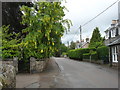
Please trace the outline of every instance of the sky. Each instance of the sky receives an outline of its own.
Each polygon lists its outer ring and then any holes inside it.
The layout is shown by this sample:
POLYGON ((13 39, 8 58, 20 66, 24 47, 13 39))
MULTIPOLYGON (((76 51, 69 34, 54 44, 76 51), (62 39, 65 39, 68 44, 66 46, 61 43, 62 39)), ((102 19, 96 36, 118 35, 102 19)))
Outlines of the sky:
MULTIPOLYGON (((71 26, 70 30, 71 31, 66 34, 66 32, 62 38, 62 43, 66 44, 67 45, 68 40, 70 44, 71 41, 77 42, 76 41, 80 40, 80 33, 79 26, 85 24, 85 23, 93 18, 107 8, 115 2, 118 0, 66 0, 66 2, 62 2, 62 6, 63 5, 70 11, 65 11, 66 16, 65 14, 64 20, 65 19, 70 19, 72 22, 73 26, 71 26)), ((98 17, 91 22, 86 25, 83 27, 82 28, 82 39, 89 38, 91 38, 92 34, 93 31, 95 27, 99 27, 99 28, 101 35, 101 36, 105 36, 105 32, 104 32, 109 26, 110 28, 110 26, 112 22, 112 20, 117 20, 118 18, 118 3, 117 3, 114 5, 98 17)))

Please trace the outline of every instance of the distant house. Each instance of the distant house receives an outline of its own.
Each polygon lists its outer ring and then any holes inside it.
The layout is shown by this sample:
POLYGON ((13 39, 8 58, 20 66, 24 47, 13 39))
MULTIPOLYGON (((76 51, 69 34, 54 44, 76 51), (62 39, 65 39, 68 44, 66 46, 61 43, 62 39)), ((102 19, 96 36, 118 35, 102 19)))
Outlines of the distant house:
POLYGON ((82 48, 88 48, 89 44, 89 38, 86 38, 86 42, 85 43, 83 39, 81 42, 77 41, 76 44, 76 45, 75 49, 82 48))
POLYGON ((112 20, 112 24, 111 25, 105 32, 106 33, 105 40, 105 45, 110 47, 109 50, 109 61, 111 62, 111 66, 113 63, 118 63, 118 60, 120 60, 120 55, 119 57, 120 49, 120 24, 119 20, 112 20))

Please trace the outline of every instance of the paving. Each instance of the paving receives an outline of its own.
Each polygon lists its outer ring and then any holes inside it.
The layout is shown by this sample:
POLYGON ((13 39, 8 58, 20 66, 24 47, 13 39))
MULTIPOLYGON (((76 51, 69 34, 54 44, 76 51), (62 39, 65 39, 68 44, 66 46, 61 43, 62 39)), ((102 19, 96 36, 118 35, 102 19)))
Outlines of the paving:
POLYGON ((87 62, 80 61, 76 61, 71 59, 63 58, 54 58, 57 63, 59 66, 61 70, 61 71, 67 78, 70 83, 70 86, 72 86, 72 88, 118 88, 118 70, 115 70, 108 67, 104 67, 100 65, 87 62))
POLYGON ((66 84, 70 83, 65 79, 67 77, 64 77, 64 74, 63 76, 58 66, 55 61, 56 60, 51 59, 53 60, 49 61, 49 63, 47 69, 41 73, 32 74, 26 73, 21 74, 17 74, 16 79, 16 88, 62 88, 71 87, 66 84))
POLYGON ((52 58, 51 62, 50 60, 47 69, 41 73, 31 74, 18 74, 16 78, 16 87, 19 88, 118 88, 118 74, 117 70, 116 70, 109 68, 104 67, 100 65, 90 63, 86 62, 75 61, 75 60, 64 58, 52 58))

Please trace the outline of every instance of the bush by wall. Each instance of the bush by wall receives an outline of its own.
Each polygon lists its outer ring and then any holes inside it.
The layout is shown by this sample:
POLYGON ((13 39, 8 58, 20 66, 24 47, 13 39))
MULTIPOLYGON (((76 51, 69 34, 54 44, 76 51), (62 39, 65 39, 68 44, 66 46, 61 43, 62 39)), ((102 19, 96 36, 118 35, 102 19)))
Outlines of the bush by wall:
POLYGON ((93 60, 97 61, 98 59, 98 55, 96 51, 92 53, 91 54, 91 60, 93 60))
POLYGON ((84 56, 85 58, 85 55, 82 55, 88 53, 92 50, 93 51, 97 50, 94 48, 79 48, 81 49, 76 49, 68 51, 68 57, 72 59, 84 60, 83 59, 84 56))
POLYGON ((109 48, 107 46, 103 46, 98 48, 97 47, 98 58, 99 60, 103 60, 104 63, 109 63, 109 48))
POLYGON ((83 59, 90 59, 90 53, 86 53, 84 54, 83 55, 83 59))
POLYGON ((93 51, 91 54, 91 52, 83 54, 83 59, 90 59, 90 55, 91 56, 91 60, 98 60, 98 55, 96 51, 93 51))
POLYGON ((109 48, 105 46, 103 46, 96 49, 97 48, 84 48, 76 49, 68 51, 68 57, 72 59, 83 60, 90 60, 90 56, 91 56, 91 60, 94 61, 99 61, 104 63, 105 64, 109 63, 109 48), (102 60, 104 61, 101 61, 102 60))

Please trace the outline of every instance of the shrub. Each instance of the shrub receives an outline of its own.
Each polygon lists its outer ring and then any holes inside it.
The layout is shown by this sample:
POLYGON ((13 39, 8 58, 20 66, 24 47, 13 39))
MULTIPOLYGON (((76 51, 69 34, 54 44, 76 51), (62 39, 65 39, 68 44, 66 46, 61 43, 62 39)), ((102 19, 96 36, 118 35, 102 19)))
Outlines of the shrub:
POLYGON ((90 59, 90 53, 86 53, 84 54, 83 55, 83 59, 90 59))
POLYGON ((93 48, 79 48, 81 49, 76 49, 68 51, 68 57, 73 58, 71 59, 76 59, 83 60, 83 54, 88 53, 91 51, 89 50, 95 51, 97 49, 93 48))
POLYGON ((94 51, 87 53, 83 54, 83 59, 90 59, 90 55, 91 56, 91 60, 98 60, 98 56, 96 51, 94 51))
POLYGON ((98 55, 96 51, 95 51, 91 53, 91 60, 96 60, 94 61, 98 60, 98 55))
POLYGON ((69 58, 74 59, 79 59, 80 57, 80 52, 79 54, 78 49, 74 49, 76 50, 72 50, 68 51, 68 54, 69 58))
POLYGON ((97 47, 98 58, 99 60, 103 60, 105 62, 103 63, 108 63, 109 61, 109 48, 107 46, 103 46, 98 48, 97 47))

